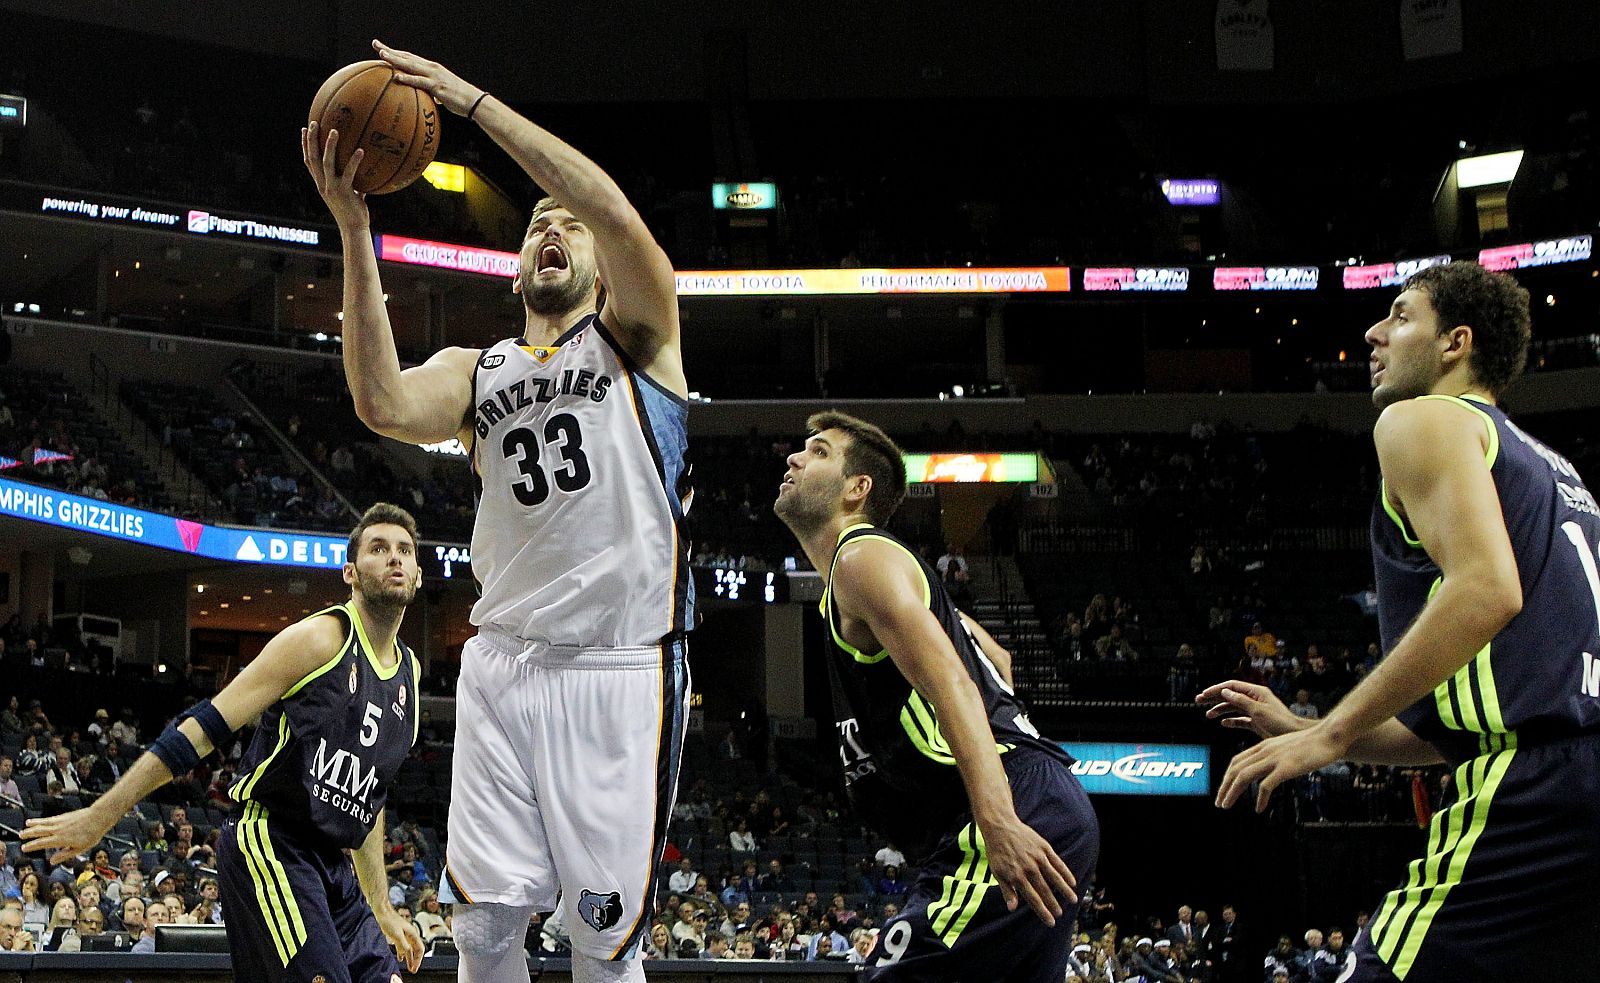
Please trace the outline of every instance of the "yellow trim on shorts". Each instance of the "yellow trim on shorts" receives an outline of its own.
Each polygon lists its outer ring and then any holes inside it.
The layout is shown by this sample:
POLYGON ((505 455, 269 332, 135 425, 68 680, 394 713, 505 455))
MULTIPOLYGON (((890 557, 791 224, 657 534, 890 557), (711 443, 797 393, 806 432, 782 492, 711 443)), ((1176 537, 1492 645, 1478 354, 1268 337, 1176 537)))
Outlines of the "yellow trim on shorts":
POLYGON ((1474 847, 1487 827, 1492 801, 1512 763, 1518 744, 1515 732, 1484 735, 1491 752, 1460 765, 1454 776, 1463 795, 1452 807, 1435 815, 1431 827, 1427 855, 1411 864, 1407 885, 1388 894, 1372 924, 1371 937, 1375 950, 1398 979, 1404 980, 1413 967, 1432 923, 1455 885, 1459 884, 1474 847), (1465 820, 1469 810, 1473 814, 1469 825, 1465 820), (1454 827, 1445 833, 1446 824, 1454 827))
POLYGON ((245 813, 238 826, 241 851, 246 858, 264 919, 282 963, 286 968, 309 937, 292 887, 283 864, 278 860, 267 825, 265 808, 258 802, 249 802, 245 808, 245 813))
POLYGON ((990 886, 998 883, 989 873, 986 850, 981 832, 970 822, 958 833, 957 841, 963 853, 963 860, 954 873, 944 877, 944 888, 939 900, 929 904, 926 915, 931 929, 948 948, 953 948, 966 928, 981 906, 990 886))

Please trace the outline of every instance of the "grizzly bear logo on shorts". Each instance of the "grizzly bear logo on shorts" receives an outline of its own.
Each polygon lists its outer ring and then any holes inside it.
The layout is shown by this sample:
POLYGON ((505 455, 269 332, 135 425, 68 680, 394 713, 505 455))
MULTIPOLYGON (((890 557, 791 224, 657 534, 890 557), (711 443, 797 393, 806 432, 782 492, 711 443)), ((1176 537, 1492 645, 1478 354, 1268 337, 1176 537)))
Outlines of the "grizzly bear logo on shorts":
POLYGON ((583 889, 577 907, 580 917, 595 930, 602 932, 616 924, 622 916, 622 908, 619 892, 601 894, 583 889))

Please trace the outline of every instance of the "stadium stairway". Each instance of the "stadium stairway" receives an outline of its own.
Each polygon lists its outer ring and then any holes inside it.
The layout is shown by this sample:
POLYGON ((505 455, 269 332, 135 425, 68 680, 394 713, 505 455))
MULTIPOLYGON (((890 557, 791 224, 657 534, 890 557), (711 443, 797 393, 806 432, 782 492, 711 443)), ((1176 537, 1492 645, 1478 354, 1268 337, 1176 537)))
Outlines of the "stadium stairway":
POLYGON ((165 497, 173 503, 187 503, 186 513, 203 519, 228 521, 229 515, 226 506, 209 492, 203 480, 163 443, 161 435, 153 430, 121 396, 119 381, 109 365, 91 352, 83 365, 86 370, 73 380, 89 396, 92 407, 122 439, 124 447, 146 465, 155 476, 165 497))

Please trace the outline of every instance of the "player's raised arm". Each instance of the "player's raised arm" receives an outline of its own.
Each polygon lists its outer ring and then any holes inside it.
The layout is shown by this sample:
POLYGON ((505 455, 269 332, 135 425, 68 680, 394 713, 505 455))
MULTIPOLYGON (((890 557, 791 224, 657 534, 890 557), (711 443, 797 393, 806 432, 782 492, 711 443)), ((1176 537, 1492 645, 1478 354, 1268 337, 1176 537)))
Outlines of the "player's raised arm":
POLYGON ((436 62, 373 41, 378 56, 398 70, 397 80, 427 90, 440 105, 459 115, 470 116, 546 191, 593 231, 599 277, 606 290, 604 322, 616 330, 630 355, 652 376, 682 396, 686 395, 679 343, 679 317, 674 273, 670 261, 632 204, 607 172, 574 148, 436 62))
POLYGON ((990 869, 999 882, 1008 907, 1015 910, 1019 900, 1027 902, 1048 926, 1062 913, 1061 897, 1076 903, 1075 876, 1047 841, 1018 818, 981 695, 933 613, 918 600, 923 597, 921 574, 914 561, 901 550, 883 542, 867 541, 845 545, 835 565, 830 586, 837 609, 864 621, 915 690, 937 709, 940 729, 948 742, 965 785, 975 821, 988 853, 990 869))
POLYGON ((364 195, 352 187, 362 151, 358 149, 342 175, 336 172, 335 157, 339 133, 322 133, 315 122, 302 130, 302 152, 305 165, 338 226, 343 246, 344 272, 342 338, 345 375, 360 419, 375 432, 409 443, 431 443, 445 440, 461 432, 470 409, 472 372, 477 351, 451 347, 437 353, 425 364, 402 372, 383 295, 364 195))
POLYGON ((166 729, 114 786, 88 807, 49 818, 30 819, 21 834, 24 852, 52 851, 48 857, 53 864, 91 848, 140 801, 178 775, 188 771, 242 725, 256 718, 299 680, 320 666, 342 645, 344 633, 333 617, 317 617, 290 627, 275 637, 237 678, 212 700, 202 700, 166 729))

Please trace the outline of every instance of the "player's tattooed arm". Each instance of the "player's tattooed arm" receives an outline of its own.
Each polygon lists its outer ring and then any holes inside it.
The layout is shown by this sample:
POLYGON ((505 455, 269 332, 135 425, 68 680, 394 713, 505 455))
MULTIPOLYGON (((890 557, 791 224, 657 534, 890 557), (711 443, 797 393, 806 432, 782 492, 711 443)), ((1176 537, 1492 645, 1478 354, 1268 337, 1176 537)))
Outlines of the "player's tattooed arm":
POLYGON ((868 540, 847 544, 839 555, 830 584, 834 602, 845 618, 863 621, 900 671, 923 698, 936 708, 940 728, 954 755, 993 872, 1009 909, 1026 902, 1048 926, 1063 914, 1062 899, 1076 903, 1075 876, 1051 845, 1018 817, 981 694, 937 619, 922 602, 922 571, 903 551, 881 542, 868 540))

